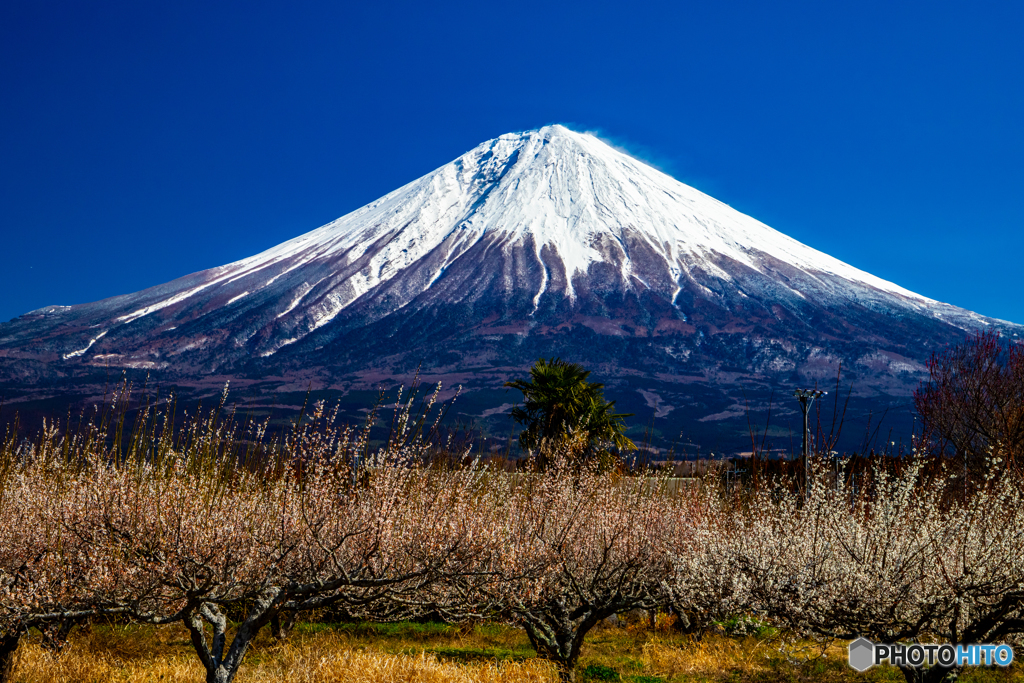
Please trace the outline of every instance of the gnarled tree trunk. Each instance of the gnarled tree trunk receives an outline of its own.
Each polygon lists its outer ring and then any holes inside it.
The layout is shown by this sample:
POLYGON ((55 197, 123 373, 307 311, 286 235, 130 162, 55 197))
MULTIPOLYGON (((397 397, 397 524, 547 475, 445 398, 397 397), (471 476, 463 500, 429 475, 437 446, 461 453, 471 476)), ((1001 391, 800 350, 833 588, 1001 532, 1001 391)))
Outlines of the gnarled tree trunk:
POLYGON ((286 640, 297 622, 298 614, 298 610, 283 610, 279 613, 275 613, 271 620, 271 628, 274 638, 278 640, 286 640))
POLYGON ((585 635, 604 617, 594 612, 588 611, 580 615, 570 615, 560 611, 531 615, 524 621, 524 628, 532 645, 540 657, 556 664, 562 683, 572 683, 575 679, 575 667, 578 661, 585 635))
POLYGON ((12 673, 15 655, 20 641, 21 634, 19 633, 0 635, 0 683, 6 683, 11 680, 12 673))
POLYGON ((249 646, 261 628, 269 622, 277 613, 276 601, 280 591, 276 589, 269 589, 255 599, 246 618, 239 626, 229 645, 226 638, 227 618, 215 604, 202 603, 185 617, 185 624, 190 632, 192 643, 206 671, 206 683, 232 683, 249 646), (211 627, 212 639, 207 640, 206 629, 207 624, 211 627))

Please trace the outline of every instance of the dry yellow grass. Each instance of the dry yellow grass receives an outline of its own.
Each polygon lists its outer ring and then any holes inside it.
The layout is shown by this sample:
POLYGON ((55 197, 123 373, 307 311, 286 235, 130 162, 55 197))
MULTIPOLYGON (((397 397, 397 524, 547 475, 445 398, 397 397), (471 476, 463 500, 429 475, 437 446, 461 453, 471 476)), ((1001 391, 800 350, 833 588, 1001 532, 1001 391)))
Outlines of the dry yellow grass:
MULTIPOLYGON (((255 641, 236 680, 240 683, 294 682, 308 683, 557 683, 558 677, 551 664, 535 659, 522 631, 493 624, 461 629, 439 625, 412 624, 383 626, 304 626, 283 644, 263 635, 255 641)), ((851 683, 903 681, 901 673, 889 667, 877 667, 862 675, 846 666, 845 643, 832 643, 823 657, 798 666, 792 662, 821 651, 796 649, 791 643, 782 651, 778 640, 709 635, 697 640, 660 625, 654 633, 637 627, 601 627, 592 632, 581 659, 578 679, 583 683, 609 682, 609 669, 624 683, 809 682, 839 681, 851 683)), ((102 626, 76 633, 61 656, 42 649, 37 636, 26 638, 18 652, 14 674, 16 683, 193 683, 204 680, 203 669, 191 649, 186 631, 178 625, 169 627, 127 626, 102 626)), ((987 668, 965 672, 960 681, 982 683, 1023 680, 1016 667, 1006 670, 987 668)))
MULTIPOLYGON (((287 643, 250 653, 237 678, 240 682, 255 683, 286 681, 300 683, 385 683, 538 683, 558 680, 551 666, 538 660, 497 662, 493 661, 458 663, 443 661, 433 654, 407 655, 352 649, 345 640, 330 633, 298 644, 287 643)), ((62 655, 55 655, 30 642, 19 651, 14 680, 19 683, 192 683, 203 680, 204 673, 196 656, 158 654, 151 657, 134 657, 123 659, 112 653, 91 651, 74 644, 62 655)))
POLYGON ((736 672, 747 676, 767 670, 765 659, 766 652, 754 638, 739 640, 720 638, 709 638, 700 641, 694 640, 681 644, 668 644, 658 639, 652 639, 643 646, 643 660, 649 675, 677 678, 682 675, 706 675, 724 670, 736 672))

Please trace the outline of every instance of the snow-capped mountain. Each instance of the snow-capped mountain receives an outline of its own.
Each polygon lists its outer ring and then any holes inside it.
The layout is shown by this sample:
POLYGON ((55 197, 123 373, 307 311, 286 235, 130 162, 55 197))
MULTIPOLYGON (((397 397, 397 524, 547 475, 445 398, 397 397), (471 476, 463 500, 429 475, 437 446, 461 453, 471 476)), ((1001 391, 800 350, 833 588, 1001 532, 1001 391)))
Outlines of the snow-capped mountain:
POLYGON ((833 379, 839 362, 853 379, 887 393, 916 386, 929 353, 972 329, 994 326, 1012 335, 1023 329, 923 297, 819 252, 621 152, 590 134, 550 126, 491 139, 442 167, 333 222, 252 257, 131 294, 83 305, 47 307, 0 325, 0 353, 10 377, 34 361, 37 373, 84 366, 148 368, 183 374, 266 373, 313 366, 341 376, 347 373, 403 371, 416 366, 465 373, 471 368, 524 367, 540 356, 572 357, 615 374, 718 382, 833 379))

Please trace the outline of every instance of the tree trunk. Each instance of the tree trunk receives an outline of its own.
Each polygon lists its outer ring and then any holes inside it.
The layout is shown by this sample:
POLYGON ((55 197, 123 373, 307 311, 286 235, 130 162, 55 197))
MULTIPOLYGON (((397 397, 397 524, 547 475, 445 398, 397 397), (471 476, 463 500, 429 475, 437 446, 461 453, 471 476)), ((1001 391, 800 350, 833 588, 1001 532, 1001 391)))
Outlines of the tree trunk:
POLYGON ((563 615, 548 614, 543 616, 537 615, 525 622, 524 627, 531 642, 539 657, 552 662, 557 666, 561 683, 573 683, 575 679, 575 667, 578 661, 585 636, 603 617, 592 612, 581 618, 573 619, 563 615))
POLYGON ((531 642, 539 657, 556 665, 560 682, 563 683, 574 683, 575 679, 575 660, 569 657, 566 657, 556 650, 550 648, 542 643, 536 642, 534 638, 530 637, 531 642))
POLYGON ((5 635, 0 638, 0 683, 6 683, 11 680, 11 676, 16 652, 20 641, 20 633, 5 635))
POLYGON ((279 613, 275 613, 271 620, 271 628, 273 637, 278 640, 286 640, 297 621, 298 612, 294 610, 287 610, 279 613))
POLYGON ((575 661, 569 656, 570 652, 562 648, 549 630, 528 623, 525 627, 528 637, 538 656, 556 665, 561 683, 572 683, 575 679, 575 661))
POLYGON ((43 624, 38 627, 42 635, 42 639, 41 644, 43 648, 58 654, 62 652, 67 644, 69 636, 73 628, 77 625, 77 621, 73 619, 63 619, 56 622, 50 622, 43 624))
POLYGON ((262 628, 277 614, 276 602, 281 589, 268 589, 254 601, 246 618, 239 626, 229 645, 226 638, 227 618, 215 604, 202 603, 183 620, 190 633, 194 648, 206 670, 206 683, 232 683, 251 642, 262 628), (208 641, 206 635, 206 624, 212 628, 212 640, 208 641))

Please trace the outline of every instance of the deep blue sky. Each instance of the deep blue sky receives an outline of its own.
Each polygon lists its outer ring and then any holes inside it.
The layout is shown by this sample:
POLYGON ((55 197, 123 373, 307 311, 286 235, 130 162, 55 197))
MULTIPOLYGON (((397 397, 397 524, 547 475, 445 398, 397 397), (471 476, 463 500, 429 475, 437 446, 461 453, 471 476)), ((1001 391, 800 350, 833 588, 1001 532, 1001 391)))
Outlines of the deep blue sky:
POLYGON ((1021 282, 1024 226, 1024 4, 1013 2, 512 2, 137 2, 3 0, 0 17, 0 321, 44 305, 80 303, 129 292, 253 254, 357 208, 499 134, 557 122, 596 131, 690 184, 826 253, 928 296, 1024 324, 1021 282))

